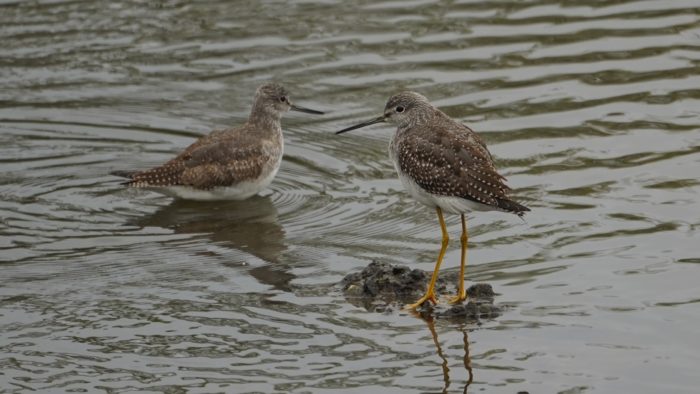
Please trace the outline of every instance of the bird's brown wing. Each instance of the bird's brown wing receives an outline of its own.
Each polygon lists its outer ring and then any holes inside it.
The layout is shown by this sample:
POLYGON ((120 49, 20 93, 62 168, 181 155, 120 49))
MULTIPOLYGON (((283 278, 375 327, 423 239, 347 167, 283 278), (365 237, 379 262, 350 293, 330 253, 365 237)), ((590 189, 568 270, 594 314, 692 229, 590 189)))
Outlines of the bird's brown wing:
POLYGON ((176 157, 162 165, 151 169, 133 174, 127 185, 134 187, 159 187, 181 185, 205 190, 218 186, 232 186, 242 181, 257 178, 275 152, 271 144, 262 144, 253 137, 242 134, 234 134, 228 135, 223 132, 214 132, 200 139, 191 145, 176 157))
POLYGON ((227 139, 211 144, 202 146, 191 152, 185 162, 186 166, 181 175, 181 184, 200 189, 208 189, 218 186, 231 186, 243 181, 248 181, 258 178, 268 165, 275 152, 272 144, 260 143, 256 141, 249 141, 239 139, 227 139))
MULTIPOLYGON (((463 132, 467 133, 481 148, 481 149, 491 162, 492 167, 493 165, 493 157, 486 144, 484 140, 480 136, 480 135, 475 132, 470 128, 464 124, 460 124, 463 128, 463 132)), ((507 179, 496 171, 494 166, 494 170, 500 179, 504 181, 507 179)))
POLYGON ((131 187, 151 187, 181 185, 181 176, 186 167, 185 163, 192 152, 203 146, 212 144, 218 139, 225 135, 226 130, 216 130, 202 137, 190 145, 176 157, 161 165, 156 167, 141 171, 115 171, 112 174, 129 178, 124 184, 131 187))
POLYGON ((518 214, 529 209, 511 200, 509 196, 510 188, 505 184, 504 179, 496 170, 489 152, 482 140, 472 131, 458 124, 452 124, 445 122, 438 127, 430 126, 429 130, 414 128, 405 134, 397 146, 399 166, 406 173, 422 188, 432 194, 463 198, 518 214))

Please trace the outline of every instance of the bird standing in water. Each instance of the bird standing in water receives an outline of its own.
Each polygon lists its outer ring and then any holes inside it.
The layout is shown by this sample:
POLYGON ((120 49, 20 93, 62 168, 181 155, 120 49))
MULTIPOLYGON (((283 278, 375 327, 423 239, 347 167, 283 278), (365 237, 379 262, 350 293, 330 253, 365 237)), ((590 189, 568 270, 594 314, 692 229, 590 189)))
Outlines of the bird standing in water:
POLYGON ((397 126, 389 147, 389 153, 402 184, 417 201, 436 210, 442 232, 442 244, 426 294, 415 303, 406 306, 414 310, 427 301, 437 303, 434 288, 449 239, 442 211, 461 215, 462 226, 460 278, 457 295, 450 299, 450 303, 459 303, 467 298, 464 282, 468 236, 465 214, 472 211, 485 211, 494 210, 512 213, 521 216, 530 209, 510 199, 510 189, 505 183, 505 178, 497 172, 491 155, 482 139, 468 127, 452 119, 434 106, 423 96, 414 92, 406 91, 392 96, 388 101, 381 116, 341 130, 337 134, 382 122, 389 122, 397 126))
POLYGON ((241 200, 255 195, 270 184, 280 167, 284 145, 281 124, 281 115, 291 110, 313 114, 323 114, 323 112, 301 107, 291 103, 287 90, 277 83, 266 83, 256 90, 252 109, 248 119, 244 124, 238 127, 213 132, 199 139, 174 158, 160 166, 143 171, 131 172, 117 171, 112 174, 129 178, 124 184, 134 188, 147 188, 170 196, 194 200, 241 200))

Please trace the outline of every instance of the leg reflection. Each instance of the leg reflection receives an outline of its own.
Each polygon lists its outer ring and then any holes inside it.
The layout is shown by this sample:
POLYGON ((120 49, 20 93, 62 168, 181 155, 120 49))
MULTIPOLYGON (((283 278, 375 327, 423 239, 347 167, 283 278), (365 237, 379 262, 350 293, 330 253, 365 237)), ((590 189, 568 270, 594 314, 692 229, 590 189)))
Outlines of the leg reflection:
POLYGON ((463 342, 464 354, 463 361, 465 369, 468 375, 468 379, 464 387, 463 393, 467 394, 467 389, 471 384, 473 380, 473 373, 471 363, 469 347, 468 333, 467 329, 463 327, 463 342))
POLYGON ((443 360, 441 365, 443 374, 443 378, 444 384, 442 392, 446 394, 450 385, 449 370, 448 361, 443 352, 437 334, 432 316, 430 316, 423 320, 427 323, 427 324, 437 351, 438 356, 443 360))
MULTIPOLYGON (((442 361, 441 368, 442 366, 443 380, 444 383, 442 391, 443 393, 447 393, 451 383, 451 380, 449 375, 450 371, 448 359, 442 349, 435 326, 435 321, 433 317, 427 314, 423 315, 418 313, 414 313, 415 316, 426 322, 436 348, 436 352, 442 361)), ((467 393, 468 388, 473 381, 473 372, 471 363, 469 346, 468 331, 466 327, 462 326, 459 328, 462 332, 464 354, 463 357, 463 363, 465 370, 467 373, 467 380, 464 387, 463 392, 467 393)))

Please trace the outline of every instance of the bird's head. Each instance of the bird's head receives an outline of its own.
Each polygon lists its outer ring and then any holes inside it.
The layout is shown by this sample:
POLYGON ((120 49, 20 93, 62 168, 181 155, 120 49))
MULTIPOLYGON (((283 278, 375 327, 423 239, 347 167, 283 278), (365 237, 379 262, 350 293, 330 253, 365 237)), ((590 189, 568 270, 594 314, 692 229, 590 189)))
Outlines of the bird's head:
POLYGON ((296 111, 313 114, 323 114, 323 112, 299 106, 292 103, 289 96, 289 92, 281 85, 276 83, 267 83, 260 86, 257 90, 255 96, 254 108, 263 108, 264 110, 279 114, 287 112, 291 110, 296 111))
POLYGON ((368 126, 377 123, 388 122, 400 127, 415 124, 427 118, 432 112, 432 106, 429 102, 426 97, 418 93, 410 91, 404 91, 390 97, 386 104, 382 115, 372 119, 349 127, 335 133, 338 134, 368 126))

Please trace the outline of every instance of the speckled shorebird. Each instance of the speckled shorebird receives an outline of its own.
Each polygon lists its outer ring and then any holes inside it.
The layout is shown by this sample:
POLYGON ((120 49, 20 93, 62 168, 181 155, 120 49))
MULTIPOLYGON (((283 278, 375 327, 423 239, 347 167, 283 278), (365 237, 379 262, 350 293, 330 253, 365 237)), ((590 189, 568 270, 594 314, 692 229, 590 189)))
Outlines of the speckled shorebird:
POLYGON ((268 83, 259 87, 255 94, 252 110, 247 121, 239 127, 215 131, 199 139, 174 158, 160 166, 143 171, 133 172, 116 172, 112 174, 129 178, 124 184, 134 188, 147 188, 168 195, 185 199, 198 200, 240 200, 253 196, 269 185, 275 176, 280 166, 284 148, 281 120, 282 114, 290 110, 314 114, 323 114, 323 112, 301 107, 291 103, 287 90, 278 84, 268 83))
POLYGON ((460 279, 457 296, 450 298, 450 303, 459 303, 466 299, 464 278, 468 237, 465 213, 473 211, 504 211, 521 216, 530 209, 509 198, 510 189, 505 183, 505 178, 496 171, 491 154, 482 139, 468 127, 452 119, 434 106, 423 96, 414 92, 407 91, 395 95, 389 99, 381 116, 341 130, 337 134, 382 122, 390 122, 397 126, 389 147, 389 153, 403 185, 418 202, 436 209, 442 232, 442 245, 426 294, 415 303, 406 306, 414 310, 427 301, 437 303, 434 288, 449 239, 442 211, 460 214, 462 227, 460 279))

